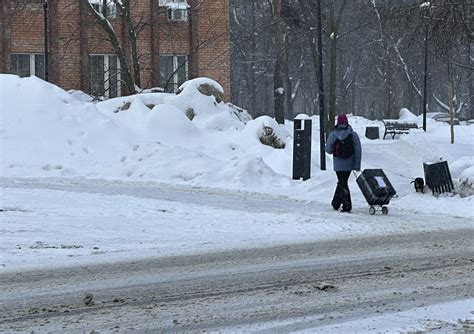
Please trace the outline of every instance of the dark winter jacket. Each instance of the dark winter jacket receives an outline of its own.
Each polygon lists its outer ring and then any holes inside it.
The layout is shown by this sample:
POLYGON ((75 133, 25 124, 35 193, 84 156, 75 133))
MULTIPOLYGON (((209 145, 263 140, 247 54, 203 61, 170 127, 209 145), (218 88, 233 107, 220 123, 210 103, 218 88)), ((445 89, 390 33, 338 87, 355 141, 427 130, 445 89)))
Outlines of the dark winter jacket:
POLYGON ((361 160, 362 152, 360 140, 356 132, 347 124, 342 124, 344 125, 339 125, 334 128, 329 135, 325 148, 326 152, 330 154, 334 154, 336 140, 338 139, 343 140, 348 137, 349 134, 352 134, 353 144, 353 153, 352 157, 348 158, 344 158, 333 156, 334 171, 345 171, 360 170, 361 166, 361 160))

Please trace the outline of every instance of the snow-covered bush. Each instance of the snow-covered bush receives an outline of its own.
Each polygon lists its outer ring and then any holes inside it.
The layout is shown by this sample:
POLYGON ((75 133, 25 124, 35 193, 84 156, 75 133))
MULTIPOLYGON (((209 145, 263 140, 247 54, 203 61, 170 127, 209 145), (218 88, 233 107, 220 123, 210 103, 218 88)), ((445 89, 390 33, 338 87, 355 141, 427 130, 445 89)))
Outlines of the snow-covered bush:
POLYGON ((244 130, 244 135, 249 136, 253 136, 257 139, 263 144, 277 149, 284 149, 286 146, 286 142, 287 138, 291 137, 289 133, 285 130, 283 126, 279 124, 272 118, 268 116, 261 116, 252 121, 248 122, 244 130))
POLYGON ((284 149, 285 147, 285 142, 277 136, 273 128, 268 126, 263 126, 263 131, 260 136, 260 142, 265 145, 270 146, 277 149, 284 149))
POLYGON ((455 192, 462 197, 468 197, 474 195, 473 179, 474 180, 474 156, 465 156, 457 159, 450 163, 450 171, 453 178, 459 181, 455 185, 455 192))
POLYGON ((193 109, 194 108, 189 108, 185 110, 185 113, 188 118, 192 121, 196 115, 193 109))
POLYGON ((459 183, 456 188, 456 193, 460 195, 462 198, 472 196, 474 195, 474 188, 473 183, 469 181, 469 179, 465 178, 467 179, 461 179, 459 183))
POLYGON ((251 120, 252 120, 252 116, 246 110, 235 105, 231 103, 227 103, 227 106, 231 109, 233 114, 243 123, 246 124, 251 120))
POLYGON ((224 95, 224 91, 221 85, 212 79, 206 78, 197 78, 185 82, 180 87, 176 95, 168 95, 164 97, 164 104, 176 107, 182 111, 198 128, 212 130, 224 131, 231 128, 243 129, 245 125, 252 117, 244 110, 229 104, 222 102, 224 95))
POLYGON ((206 96, 214 96, 216 103, 221 103, 224 98, 224 91, 221 85, 215 81, 211 79, 207 78, 194 78, 196 79, 189 80, 182 84, 178 89, 176 95, 184 94, 188 96, 196 93, 196 91, 206 96))
POLYGON ((198 91, 202 94, 208 96, 214 96, 215 99, 218 104, 224 100, 224 96, 223 91, 220 91, 216 86, 209 83, 201 83, 197 88, 198 91))
POLYGON ((164 103, 174 106, 186 113, 189 109, 193 109, 193 120, 199 121, 200 119, 208 117, 228 109, 224 103, 218 103, 222 99, 218 97, 223 97, 224 91, 221 85, 212 79, 206 78, 197 78, 184 82, 179 88, 176 95, 170 95, 164 98, 164 103), (204 85, 207 87, 206 94, 204 94, 198 89, 204 85))

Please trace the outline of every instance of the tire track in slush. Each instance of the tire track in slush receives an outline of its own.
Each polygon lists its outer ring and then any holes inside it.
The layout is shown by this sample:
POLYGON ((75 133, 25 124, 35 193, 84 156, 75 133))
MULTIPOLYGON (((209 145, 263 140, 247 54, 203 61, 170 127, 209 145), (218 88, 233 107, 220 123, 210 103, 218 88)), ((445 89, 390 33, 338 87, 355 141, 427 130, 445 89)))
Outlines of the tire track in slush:
POLYGON ((474 270, 474 232, 470 230, 455 230, 403 235, 318 242, 267 248, 240 250, 78 267, 0 274, 0 331, 55 330, 113 330, 117 326, 124 331, 152 332, 157 330, 167 332, 211 330, 219 331, 273 329, 278 332, 310 328, 397 310, 474 297, 471 289, 474 270), (93 293, 95 305, 87 307, 82 301, 85 293, 93 293))

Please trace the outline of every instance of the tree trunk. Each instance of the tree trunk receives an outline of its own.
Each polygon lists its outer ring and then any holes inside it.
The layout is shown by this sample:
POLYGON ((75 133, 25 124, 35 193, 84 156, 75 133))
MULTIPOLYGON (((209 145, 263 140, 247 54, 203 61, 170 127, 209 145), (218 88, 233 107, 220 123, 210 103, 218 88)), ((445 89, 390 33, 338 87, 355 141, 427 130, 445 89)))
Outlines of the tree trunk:
POLYGON ((138 37, 134 26, 132 21, 129 0, 124 0, 123 3, 124 7, 124 11, 123 15, 125 16, 126 28, 128 32, 130 44, 132 60, 134 78, 134 82, 136 86, 141 87, 141 74, 140 72, 141 68, 139 59, 138 55, 137 44, 137 39, 138 37))
MULTIPOLYGON (((398 115, 394 115, 393 92, 393 69, 392 65, 391 60, 389 57, 387 60, 388 64, 387 83, 387 106, 389 117, 391 118, 393 117, 398 118, 398 115)), ((389 56, 389 54, 386 55, 389 56)))
POLYGON ((80 26, 79 31, 79 36, 80 62, 81 66, 80 75, 80 89, 84 91, 90 91, 90 82, 89 77, 90 69, 89 65, 88 42, 88 36, 86 28, 87 22, 86 18, 87 16, 85 7, 83 2, 80 2, 78 7, 79 23, 80 26))
POLYGON ((452 62, 448 61, 447 65, 448 85, 448 104, 449 108, 450 120, 451 144, 454 144, 454 118, 453 97, 453 79, 452 66, 452 62))
POLYGON ((136 92, 134 81, 131 73, 129 65, 126 59, 124 51, 115 32, 112 27, 109 21, 100 13, 96 12, 88 0, 83 0, 84 4, 89 11, 97 20, 101 26, 103 30, 107 33, 112 46, 120 62, 121 69, 122 79, 126 86, 129 94, 135 94, 136 92))
POLYGON ((334 126, 334 122, 336 115, 336 91, 337 69, 337 42, 334 30, 333 33, 332 31, 333 37, 334 38, 330 38, 330 62, 329 85, 329 102, 328 115, 326 125, 326 133, 330 132, 329 130, 334 126))
POLYGON ((392 93, 393 86, 393 68, 391 63, 390 54, 388 49, 388 45, 385 45, 385 50, 384 50, 382 62, 383 62, 383 78, 382 93, 383 103, 382 101, 383 111, 377 113, 376 117, 381 117, 390 119, 394 118, 393 111, 393 98, 392 100, 393 92, 392 93))
POLYGON ((343 16, 347 1, 344 0, 336 12, 335 2, 332 2, 330 6, 330 34, 329 38, 330 42, 330 62, 329 85, 329 105, 326 126, 326 133, 329 134, 330 130, 334 125, 334 121, 337 113, 337 79, 338 57, 337 49, 338 45, 338 37, 340 25, 343 16))
MULTIPOLYGON (((307 38, 310 51, 311 58, 314 68, 315 74, 314 81, 317 88, 316 92, 319 92, 319 70, 318 53, 316 37, 313 28, 314 24, 313 19, 311 16, 312 10, 311 12, 312 7, 307 0, 298 0, 299 5, 303 14, 303 19, 305 23, 305 30, 307 38)), ((316 94, 314 101, 311 94, 305 98, 305 102, 305 106, 308 107, 307 103, 310 103, 311 115, 315 115, 315 112, 317 108, 316 101, 320 98, 319 94, 316 94), (307 98, 309 102, 306 102, 307 98)), ((309 112, 304 112, 307 114, 309 112)))
POLYGON ((10 6, 11 4, 7 1, 3 1, 0 5, 0 25, 1 29, 0 36, 0 55, 2 55, 0 62, 0 73, 7 73, 10 68, 9 59, 6 55, 10 54, 11 40, 11 26, 12 14, 10 11, 10 6))
POLYGON ((273 31, 276 49, 276 62, 274 72, 274 102, 275 118, 278 124, 284 124, 284 105, 285 101, 284 82, 284 61, 285 57, 284 42, 284 36, 282 28, 281 15, 281 0, 274 0, 273 27, 273 31))
MULTIPOLYGON (((250 52, 250 63, 248 71, 248 78, 251 95, 250 93, 250 97, 251 113, 254 117, 258 108, 257 103, 257 90, 255 70, 256 65, 256 61, 255 52, 250 52)), ((256 16, 255 1, 251 1, 251 21, 252 31, 257 31, 256 20, 256 16)), ((256 34, 252 34, 251 42, 252 50, 257 50, 256 34)))
MULTIPOLYGON (((468 107, 467 118, 470 119, 474 119, 474 88, 473 84, 474 78, 473 73, 474 71, 471 70, 468 75, 468 79, 469 85, 468 90, 468 94, 467 109, 468 107)), ((469 43, 468 48, 468 66, 471 67, 472 61, 472 43, 469 43)))
POLYGON ((293 94, 293 87, 291 79, 291 77, 289 74, 289 65, 287 60, 285 58, 284 66, 285 64, 285 90, 286 110, 286 114, 289 119, 291 119, 294 117, 293 112, 293 101, 294 101, 292 96, 293 94))

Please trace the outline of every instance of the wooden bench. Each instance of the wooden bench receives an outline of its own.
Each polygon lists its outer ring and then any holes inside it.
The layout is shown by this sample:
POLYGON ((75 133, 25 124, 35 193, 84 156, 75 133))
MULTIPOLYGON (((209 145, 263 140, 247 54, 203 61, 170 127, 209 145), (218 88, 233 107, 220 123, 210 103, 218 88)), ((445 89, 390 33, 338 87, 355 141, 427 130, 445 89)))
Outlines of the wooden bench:
POLYGON ((384 123, 385 129, 383 139, 385 139, 386 135, 390 134, 392 137, 392 139, 394 139, 396 134, 404 134, 409 133, 410 128, 411 129, 417 129, 418 125, 415 123, 411 123, 398 120, 383 120, 382 122, 384 123))

